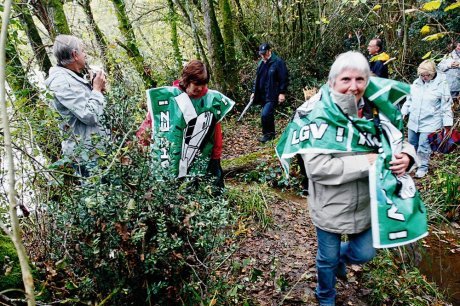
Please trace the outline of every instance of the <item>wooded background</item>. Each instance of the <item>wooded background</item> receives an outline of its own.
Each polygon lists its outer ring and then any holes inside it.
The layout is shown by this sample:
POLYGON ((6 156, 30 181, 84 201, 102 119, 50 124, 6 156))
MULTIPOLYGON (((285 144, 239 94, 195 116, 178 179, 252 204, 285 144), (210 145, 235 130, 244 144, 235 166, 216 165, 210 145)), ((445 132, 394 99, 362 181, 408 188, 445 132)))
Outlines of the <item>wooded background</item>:
POLYGON ((249 84, 253 77, 258 45, 263 42, 270 42, 275 52, 285 59, 290 70, 292 96, 301 97, 300 88, 320 82, 327 74, 329 65, 337 54, 350 49, 356 49, 366 53, 367 42, 373 37, 383 38, 386 50, 395 60, 391 63, 392 77, 412 82, 414 69, 428 52, 433 51, 427 57, 439 59, 448 51, 448 44, 457 39, 460 31, 460 18, 456 1, 434 1, 426 3, 421 1, 305 0, 270 1, 266 0, 243 1, 237 0, 173 0, 159 1, 83 0, 67 1, 52 0, 46 1, 34 0, 26 3, 16 1, 8 41, 8 82, 14 91, 29 89, 32 96, 34 84, 29 84, 25 75, 33 69, 42 71, 46 75, 53 62, 51 47, 57 34, 72 34, 82 38, 86 44, 90 56, 89 63, 101 65, 116 82, 121 82, 131 88, 149 88, 156 85, 165 85, 177 77, 184 63, 193 58, 204 60, 212 70, 212 81, 211 86, 235 98, 247 97, 249 84), (346 40, 350 33, 351 39, 346 40))
MULTIPOLYGON (((179 75, 184 63, 192 59, 202 59, 212 71, 210 87, 219 90, 236 101, 236 109, 240 111, 249 98, 258 58, 258 45, 269 41, 275 52, 286 61, 290 76, 287 107, 294 107, 304 100, 302 88, 316 87, 324 82, 335 56, 347 50, 358 50, 365 53, 370 38, 379 37, 384 41, 386 52, 395 59, 389 63, 391 78, 412 83, 417 66, 427 57, 439 61, 449 50, 449 45, 460 36, 460 2, 450 1, 284 0, 153 0, 149 1, 97 0, 32 0, 28 2, 15 1, 7 36, 6 59, 7 103, 17 170, 18 204, 34 205, 40 213, 22 220, 27 252, 33 264, 36 289, 42 301, 65 301, 70 304, 109 303, 124 305, 131 303, 176 303, 180 300, 184 304, 242 304, 237 293, 245 286, 222 281, 213 274, 227 258, 221 248, 234 238, 224 236, 221 229, 231 223, 243 224, 252 214, 261 219, 257 209, 267 207, 263 194, 258 198, 233 200, 214 197, 206 186, 171 181, 160 185, 149 173, 152 168, 148 154, 136 150, 134 133, 145 115, 145 89, 171 84, 179 75), (67 160, 61 159, 58 114, 49 107, 51 96, 42 85, 55 61, 51 53, 53 41, 58 34, 71 34, 83 39, 91 67, 107 71, 109 83, 104 123, 111 128, 112 138, 100 154, 94 176, 85 181, 83 188, 76 184, 67 160), (248 205, 249 214, 239 205, 248 205)), ((457 218, 459 209, 458 157, 451 156, 435 171, 434 184, 426 187, 429 201, 436 205, 435 219, 448 213, 457 218)), ((0 224, 7 233, 9 219, 5 215, 7 205, 0 205, 0 224)), ((268 177, 277 182, 282 180, 279 168, 270 164, 268 177)), ((0 283, 0 303, 4 297, 2 291, 19 285, 15 283, 0 283)), ((414 290, 413 296, 403 292, 411 302, 421 295, 414 290)), ((4 187, 6 170, 1 168, 0 181, 4 187)), ((377 304, 389 302, 384 294, 377 304)), ((240 195, 248 193, 242 189, 235 192, 240 195)), ((417 289, 433 288, 429 285, 417 289)))

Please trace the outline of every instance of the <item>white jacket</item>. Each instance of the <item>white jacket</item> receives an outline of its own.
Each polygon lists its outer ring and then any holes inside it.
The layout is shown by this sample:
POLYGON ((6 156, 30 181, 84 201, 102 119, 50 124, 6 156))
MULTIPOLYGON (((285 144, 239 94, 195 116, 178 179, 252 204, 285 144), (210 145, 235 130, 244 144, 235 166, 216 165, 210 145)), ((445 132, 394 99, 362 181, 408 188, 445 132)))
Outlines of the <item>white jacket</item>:
POLYGON ((446 76, 448 83, 450 87, 450 91, 452 92, 456 91, 460 91, 460 67, 452 67, 452 63, 455 61, 460 62, 460 53, 459 53, 455 50, 454 50, 443 59, 438 65, 438 69, 439 69, 446 74, 446 76))
POLYGON ((431 133, 443 127, 453 125, 452 100, 448 84, 445 75, 441 73, 438 73, 435 79, 425 83, 420 77, 415 80, 411 86, 411 93, 408 97, 406 102, 401 109, 401 113, 405 115, 409 114, 408 128, 415 132, 420 132, 431 133))
POLYGON ((58 111, 62 118, 60 128, 64 135, 65 140, 62 143, 62 153, 67 156, 73 157, 74 149, 78 144, 82 144, 91 151, 94 151, 94 146, 91 142, 91 136, 95 134, 101 136, 105 136, 109 134, 103 127, 101 123, 101 119, 106 104, 105 99, 101 92, 92 90, 91 84, 86 80, 82 78, 72 71, 63 67, 51 67, 49 77, 45 82, 46 85, 53 94, 54 98, 51 105, 58 111))

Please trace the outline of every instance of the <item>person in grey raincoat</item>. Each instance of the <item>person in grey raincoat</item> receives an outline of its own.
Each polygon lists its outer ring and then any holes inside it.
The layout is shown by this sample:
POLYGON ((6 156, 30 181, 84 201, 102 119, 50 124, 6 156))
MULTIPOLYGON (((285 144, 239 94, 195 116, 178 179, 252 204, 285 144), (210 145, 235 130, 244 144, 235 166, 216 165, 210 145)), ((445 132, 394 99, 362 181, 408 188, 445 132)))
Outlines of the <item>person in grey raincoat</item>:
POLYGON ((106 103, 103 93, 106 88, 106 77, 103 71, 97 72, 93 78, 92 82, 84 78, 83 72, 86 66, 86 55, 82 41, 75 36, 65 35, 58 35, 55 40, 53 48, 53 52, 57 60, 57 66, 50 69, 49 76, 45 81, 46 86, 52 93, 54 98, 51 103, 53 108, 58 111, 62 119, 59 127, 65 137, 62 143, 62 154, 73 161, 78 173, 84 176, 88 175, 86 167, 81 162, 86 159, 86 161, 93 159, 96 146, 91 139, 93 135, 105 136, 109 134, 102 125, 101 120, 106 103), (83 157, 82 149, 86 149, 89 157, 83 157))
MULTIPOLYGON (((369 168, 377 159, 377 153, 342 152, 344 153, 307 153, 302 155, 307 175, 309 179, 309 207, 311 219, 316 228, 318 247, 316 259, 317 277, 316 296, 321 306, 334 306, 336 295, 336 278, 347 279, 346 264, 361 264, 367 262, 375 256, 372 239, 369 179, 369 168), (342 234, 348 236, 347 242, 341 241, 342 234)), ((330 98, 347 116, 372 120, 373 112, 369 101, 363 97, 368 84, 371 73, 367 60, 361 53, 349 51, 338 56, 332 66, 329 73, 328 84, 330 88, 330 98)), ((415 150, 410 144, 404 142, 401 153, 395 153, 389 168, 395 176, 402 176, 411 169, 416 161, 415 150)), ((296 112, 309 112, 309 108, 324 107, 320 92, 299 108, 296 112)))
POLYGON ((448 84, 450 88, 450 92, 453 99, 459 97, 460 89, 460 42, 458 42, 453 44, 455 48, 452 52, 447 55, 438 65, 438 69, 446 74, 448 84))
POLYGON ((453 124, 452 101, 448 83, 444 74, 437 73, 435 62, 426 60, 419 65, 417 72, 419 76, 411 86, 411 92, 401 110, 402 115, 409 115, 408 128, 408 141, 415 147, 420 162, 420 166, 415 175, 416 178, 424 177, 428 171, 428 165, 430 160, 431 150, 428 138, 429 134, 445 127, 448 131, 453 124))

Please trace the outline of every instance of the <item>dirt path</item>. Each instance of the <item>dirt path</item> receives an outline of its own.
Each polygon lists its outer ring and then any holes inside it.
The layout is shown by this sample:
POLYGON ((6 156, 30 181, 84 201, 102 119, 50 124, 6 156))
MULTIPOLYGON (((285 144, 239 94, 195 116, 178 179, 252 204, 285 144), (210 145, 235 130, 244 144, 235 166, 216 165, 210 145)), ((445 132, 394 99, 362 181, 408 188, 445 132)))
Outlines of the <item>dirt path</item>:
MULTIPOLYGON (((240 236, 239 247, 230 259, 232 266, 225 269, 230 276, 231 282, 238 284, 248 297, 258 305, 317 305, 313 292, 316 285, 316 271, 315 267, 316 245, 316 236, 314 227, 309 218, 307 203, 307 199, 295 194, 273 190, 274 195, 268 204, 273 223, 265 232, 255 226, 245 229, 240 236)), ((274 144, 261 145, 256 141, 260 131, 250 125, 252 118, 246 123, 234 125, 226 132, 224 153, 228 159, 256 151, 274 144)), ((357 266, 352 266, 348 275, 349 283, 338 282, 337 286, 338 294, 337 305, 367 305, 359 299, 367 292, 361 289, 355 275, 361 272, 361 268, 357 266)))

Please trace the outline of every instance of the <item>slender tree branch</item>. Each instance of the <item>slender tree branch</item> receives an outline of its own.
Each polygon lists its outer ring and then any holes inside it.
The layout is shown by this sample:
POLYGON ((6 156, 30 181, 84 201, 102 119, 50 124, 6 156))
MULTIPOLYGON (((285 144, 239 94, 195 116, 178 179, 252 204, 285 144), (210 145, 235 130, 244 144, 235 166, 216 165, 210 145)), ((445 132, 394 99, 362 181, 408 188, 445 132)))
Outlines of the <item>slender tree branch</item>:
MULTIPOLYGON (((31 272, 25 248, 22 242, 21 232, 18 218, 16 210, 17 202, 16 204, 15 174, 11 135, 7 110, 5 92, 6 73, 5 69, 0 69, 0 108, 3 127, 5 150, 7 170, 8 188, 9 211, 11 222, 11 237, 17 252, 20 264, 24 286, 26 292, 27 302, 29 306, 36 306, 33 279, 31 272)), ((3 4, 3 10, 2 23, 0 37, 0 67, 5 67, 6 63, 6 44, 8 32, 8 26, 10 18, 12 2, 11 0, 5 0, 3 4)))

